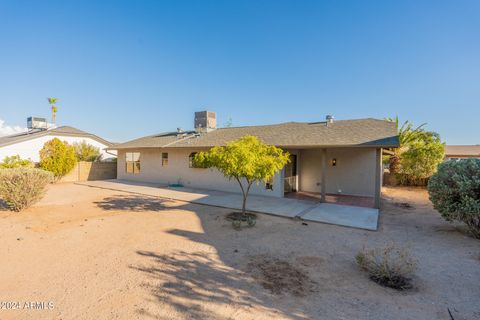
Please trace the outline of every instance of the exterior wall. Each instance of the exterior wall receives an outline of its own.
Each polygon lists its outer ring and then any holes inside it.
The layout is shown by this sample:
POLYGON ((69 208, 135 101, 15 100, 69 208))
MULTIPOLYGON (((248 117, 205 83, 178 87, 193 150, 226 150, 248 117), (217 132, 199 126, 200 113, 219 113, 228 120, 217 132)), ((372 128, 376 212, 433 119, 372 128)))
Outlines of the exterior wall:
MULTIPOLYGON (((136 181, 159 183, 165 184, 180 183, 186 187, 192 187, 215 190, 234 192, 241 192, 237 181, 230 181, 215 169, 189 168, 189 156, 191 152, 197 152, 202 150, 186 148, 182 149, 156 148, 152 149, 118 150, 117 173, 117 179, 136 181), (140 152, 140 173, 136 174, 130 173, 126 173, 125 152, 140 152), (168 165, 162 168, 162 152, 168 152, 168 165)), ((266 190, 264 183, 252 186, 250 194, 279 197, 283 197, 283 184, 282 173, 279 173, 274 177, 273 190, 266 190)))
POLYGON ((444 160, 446 161, 451 160, 471 159, 470 158, 476 159, 480 159, 480 155, 477 156, 473 155, 446 155, 444 160))
MULTIPOLYGON (((376 149, 372 148, 333 148, 327 150, 326 193, 335 194, 342 194, 375 197, 376 160, 376 149), (335 158, 337 162, 336 166, 331 166, 331 160, 335 158)), ((322 149, 305 149, 300 151, 299 164, 299 183, 301 191, 314 192, 320 193, 322 189, 321 182, 322 154, 322 149)))
POLYGON ((63 141, 67 141, 69 144, 73 144, 75 142, 79 142, 86 141, 87 143, 99 148, 101 152, 103 160, 104 159, 112 158, 116 157, 108 153, 104 150, 107 146, 97 141, 90 138, 76 137, 69 136, 51 135, 39 137, 38 138, 9 145, 0 148, 0 161, 4 159, 7 156, 19 155, 23 159, 29 159, 35 162, 39 162, 39 152, 43 147, 44 143, 53 139, 54 138, 58 138, 63 141))
POLYGON ((60 181, 63 182, 70 182, 85 181, 100 180, 115 179, 117 175, 117 164, 114 162, 86 162, 82 161, 77 163, 70 173, 64 176, 60 181))

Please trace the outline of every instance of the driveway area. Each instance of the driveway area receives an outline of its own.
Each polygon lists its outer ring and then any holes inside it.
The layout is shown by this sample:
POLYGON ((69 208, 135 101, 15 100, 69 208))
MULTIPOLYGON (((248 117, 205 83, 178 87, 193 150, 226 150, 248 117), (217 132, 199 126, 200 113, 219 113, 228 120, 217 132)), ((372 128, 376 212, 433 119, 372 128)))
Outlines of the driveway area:
MULTIPOLYGON (((292 218, 296 217, 308 221, 319 222, 370 230, 377 230, 379 209, 334 204, 313 202, 313 201, 284 198, 279 198, 249 195, 247 202, 247 210, 254 212, 263 213, 279 216, 292 218)), ((123 180, 105 180, 103 181, 94 181, 78 182, 80 184, 93 187, 158 197, 168 199, 184 201, 192 203, 208 205, 239 210, 242 208, 242 194, 210 190, 187 188, 183 187, 179 188, 174 188, 159 184, 127 181, 123 180)))

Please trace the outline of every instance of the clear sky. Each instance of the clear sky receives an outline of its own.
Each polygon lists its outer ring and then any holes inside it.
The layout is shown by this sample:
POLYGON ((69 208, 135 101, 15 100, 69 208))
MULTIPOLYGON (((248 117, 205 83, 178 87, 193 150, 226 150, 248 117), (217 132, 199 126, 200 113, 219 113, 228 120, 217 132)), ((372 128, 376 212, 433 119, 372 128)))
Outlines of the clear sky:
POLYGON ((231 117, 235 126, 297 121, 320 121, 329 113, 340 119, 398 116, 418 124, 428 122, 428 129, 437 131, 450 144, 480 144, 480 0, 386 1, 244 1, 46 1, 0 0, 0 126, 24 125, 28 115, 49 116, 50 110, 45 97, 52 96, 59 98, 57 123, 71 125, 115 141, 120 141, 158 132, 193 127, 193 112, 206 109, 217 112, 218 121, 221 126, 231 117))

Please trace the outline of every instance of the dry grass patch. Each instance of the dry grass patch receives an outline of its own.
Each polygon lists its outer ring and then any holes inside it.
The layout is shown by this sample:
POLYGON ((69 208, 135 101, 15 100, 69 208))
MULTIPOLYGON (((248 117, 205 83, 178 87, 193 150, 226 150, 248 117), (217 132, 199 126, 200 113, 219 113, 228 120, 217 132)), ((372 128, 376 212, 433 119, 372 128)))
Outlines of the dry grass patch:
POLYGON ((301 297, 307 296, 310 293, 316 292, 317 283, 310 278, 306 270, 294 266, 285 260, 264 254, 250 257, 250 260, 248 264, 248 270, 256 281, 273 294, 280 295, 278 294, 286 293, 301 297))

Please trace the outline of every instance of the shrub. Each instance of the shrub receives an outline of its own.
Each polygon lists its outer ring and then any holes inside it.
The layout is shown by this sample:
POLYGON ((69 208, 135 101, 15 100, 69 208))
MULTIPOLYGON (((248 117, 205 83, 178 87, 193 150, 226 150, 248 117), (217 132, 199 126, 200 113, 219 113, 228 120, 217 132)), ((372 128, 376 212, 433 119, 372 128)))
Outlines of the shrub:
POLYGON ((417 134, 417 138, 409 143, 405 148, 401 155, 398 165, 398 172, 396 175, 396 179, 403 185, 426 185, 426 180, 434 174, 437 170, 438 165, 444 160, 444 144, 442 143, 439 135, 433 132, 422 131, 417 134))
POLYGON ((465 223, 472 235, 477 238, 480 238, 480 159, 467 159, 458 161, 450 160, 445 162, 440 165, 437 173, 430 178, 428 185, 429 196, 436 210, 448 221, 459 221, 465 223))
POLYGON ((0 169, 0 197, 13 211, 20 211, 30 206, 42 198, 45 192, 46 185, 53 180, 53 174, 44 170, 32 168, 14 168, 12 169, 0 169))
POLYGON ((356 262, 362 270, 366 271, 371 279, 381 285, 399 290, 408 289, 412 287, 411 280, 414 272, 417 266, 417 261, 412 257, 407 249, 397 247, 391 244, 384 247, 367 250, 365 248, 356 255, 356 262))
POLYGON ((21 159, 19 155, 13 155, 15 156, 5 157, 2 163, 0 163, 0 168, 22 168, 20 167, 32 168, 34 167, 34 163, 30 160, 26 159, 21 159))
POLYGON ((70 145, 66 142, 63 142, 57 138, 51 140, 46 142, 43 147, 40 151, 40 168, 53 173, 56 179, 60 178, 70 172, 76 164, 77 160, 74 147, 70 145))
POLYGON ((83 141, 80 143, 75 143, 73 144, 78 161, 86 161, 90 162, 97 161, 101 160, 102 154, 101 156, 100 150, 99 148, 87 143, 88 142, 83 141))

